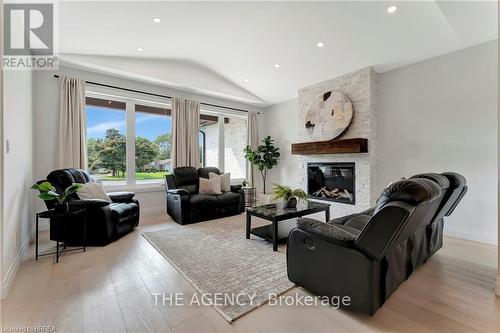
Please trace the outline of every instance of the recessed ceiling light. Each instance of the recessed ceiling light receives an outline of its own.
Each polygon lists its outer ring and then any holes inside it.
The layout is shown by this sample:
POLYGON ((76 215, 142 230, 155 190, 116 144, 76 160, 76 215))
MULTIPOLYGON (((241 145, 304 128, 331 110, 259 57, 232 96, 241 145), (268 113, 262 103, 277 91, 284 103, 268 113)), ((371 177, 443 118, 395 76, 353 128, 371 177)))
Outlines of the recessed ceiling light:
POLYGON ((159 17, 154 17, 153 20, 154 23, 160 23, 161 22, 161 18, 159 17))
POLYGON ((249 79, 245 78, 247 79, 244 79, 245 82, 249 82, 249 79))
POLYGON ((325 43, 323 42, 318 42, 317 45, 318 48, 321 48, 325 46, 325 43))
POLYGON ((276 68, 279 68, 280 66, 280 64, 274 64, 275 69, 276 68))
POLYGON ((393 6, 390 6, 387 8, 387 12, 391 14, 396 12, 398 8, 396 5, 391 5, 393 6))
POLYGON ((138 51, 140 52, 144 50, 142 47, 138 47, 137 50, 138 51))

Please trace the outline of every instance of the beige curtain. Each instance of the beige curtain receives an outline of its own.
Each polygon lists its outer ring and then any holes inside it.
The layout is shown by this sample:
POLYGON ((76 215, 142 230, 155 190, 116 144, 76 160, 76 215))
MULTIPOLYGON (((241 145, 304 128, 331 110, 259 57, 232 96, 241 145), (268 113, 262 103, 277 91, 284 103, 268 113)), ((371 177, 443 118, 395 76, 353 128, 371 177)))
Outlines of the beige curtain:
POLYGON ((85 107, 85 81, 75 78, 65 76, 61 76, 59 80, 60 88, 60 99, 58 143, 58 168, 74 168, 87 169, 86 143, 86 130, 85 107))
POLYGON ((171 154, 172 158, 172 168, 184 166, 190 166, 198 168, 200 163, 199 138, 199 125, 200 103, 195 101, 174 97, 172 100, 172 150, 171 154))
MULTIPOLYGON (((249 147, 253 150, 257 149, 258 143, 257 116, 257 112, 250 111, 248 114, 247 129, 247 146, 251 146, 249 147)), ((256 171, 254 165, 247 161, 247 178, 249 185, 254 187, 257 185, 256 176, 256 171)))

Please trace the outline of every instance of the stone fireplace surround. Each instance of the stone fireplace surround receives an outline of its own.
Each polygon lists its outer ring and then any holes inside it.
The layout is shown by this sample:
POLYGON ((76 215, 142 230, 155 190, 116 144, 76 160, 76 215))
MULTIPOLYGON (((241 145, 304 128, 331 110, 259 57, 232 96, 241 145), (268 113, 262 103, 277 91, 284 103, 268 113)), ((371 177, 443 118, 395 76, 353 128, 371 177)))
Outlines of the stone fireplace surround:
POLYGON ((318 162, 348 162, 355 163, 356 193, 356 205, 324 201, 331 204, 331 217, 334 218, 361 211, 373 206, 378 195, 376 191, 377 143, 378 80, 378 74, 370 68, 364 68, 299 90, 298 95, 298 142, 310 142, 314 141, 311 130, 305 128, 305 115, 315 97, 328 91, 336 90, 347 94, 353 105, 354 112, 352 121, 349 127, 338 139, 359 138, 368 138, 368 153, 350 154, 337 154, 303 155, 298 156, 301 177, 299 181, 299 187, 307 192, 307 163, 318 162))

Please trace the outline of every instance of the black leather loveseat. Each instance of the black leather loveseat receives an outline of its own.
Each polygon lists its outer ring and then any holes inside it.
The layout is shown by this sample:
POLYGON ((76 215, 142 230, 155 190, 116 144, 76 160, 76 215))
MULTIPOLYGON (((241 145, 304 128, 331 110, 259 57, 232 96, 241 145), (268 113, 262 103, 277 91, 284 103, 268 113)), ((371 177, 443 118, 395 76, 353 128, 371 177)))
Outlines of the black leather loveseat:
MULTIPOLYGON (((86 208, 86 215, 87 219, 86 228, 86 245, 99 246, 105 245, 123 236, 131 231, 138 226, 140 214, 139 202, 135 198, 134 192, 116 192, 107 194, 112 199, 112 204, 104 200, 94 199, 91 200, 87 199, 83 200, 79 199, 77 193, 72 196, 69 202, 69 209, 86 208)), ((82 170, 69 168, 52 171, 46 178, 55 188, 61 194, 66 188, 74 183, 84 183, 96 181, 89 174, 82 170)), ((70 230, 73 228, 81 228, 77 223, 69 224, 68 222, 65 226, 70 229, 64 232, 69 235, 76 234, 80 234, 81 229, 75 230, 70 230)), ((81 245, 83 239, 79 237, 66 241, 70 245, 81 245)), ((46 204, 49 209, 54 208, 55 202, 50 201, 46 201, 46 204)), ((53 231, 58 229, 51 226, 51 239, 53 231)), ((57 222, 51 220, 51 224, 57 222)))
POLYGON ((201 168, 197 169, 193 167, 178 167, 173 170, 173 173, 166 176, 166 192, 167 212, 178 224, 186 224, 239 214, 243 212, 245 203, 244 195, 240 185, 231 185, 231 192, 224 192, 219 195, 199 194, 199 177, 208 178, 209 171, 220 175, 219 169, 212 167, 201 168))
POLYGON ((450 215, 467 190, 464 177, 453 173, 439 174, 423 174, 391 184, 382 192, 375 207, 361 213, 354 214, 331 220, 327 223, 305 218, 299 219, 297 228, 293 229, 289 235, 287 249, 287 260, 288 276, 291 281, 320 296, 349 296, 351 301, 349 308, 371 314, 375 313, 404 280, 408 278, 417 265, 425 261, 442 246, 442 231, 443 217, 450 215))

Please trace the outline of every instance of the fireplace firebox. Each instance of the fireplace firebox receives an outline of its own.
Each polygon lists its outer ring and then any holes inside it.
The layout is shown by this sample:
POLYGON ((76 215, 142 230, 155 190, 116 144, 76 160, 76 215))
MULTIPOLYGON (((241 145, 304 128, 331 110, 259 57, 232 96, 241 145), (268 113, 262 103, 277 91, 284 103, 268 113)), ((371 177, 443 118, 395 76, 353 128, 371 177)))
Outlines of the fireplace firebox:
POLYGON ((320 162, 316 163, 307 163, 307 176, 308 182, 307 186, 308 196, 311 198, 331 201, 354 205, 355 203, 355 163, 347 163, 320 162))

